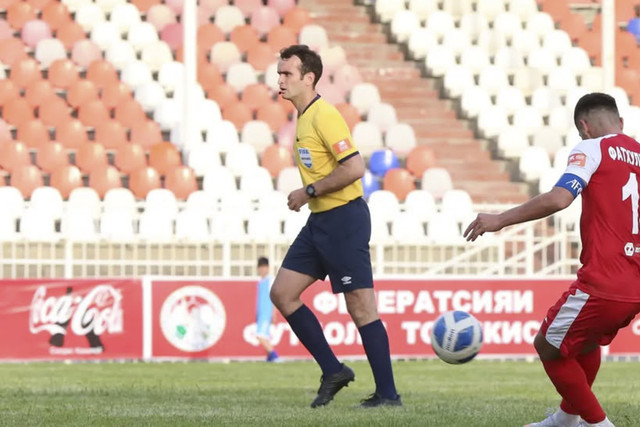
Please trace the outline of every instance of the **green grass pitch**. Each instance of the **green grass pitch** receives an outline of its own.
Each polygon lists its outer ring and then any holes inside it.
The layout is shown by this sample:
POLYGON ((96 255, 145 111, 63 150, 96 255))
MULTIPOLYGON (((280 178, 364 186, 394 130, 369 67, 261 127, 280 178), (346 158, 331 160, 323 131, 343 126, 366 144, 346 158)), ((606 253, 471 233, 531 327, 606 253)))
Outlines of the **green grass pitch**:
MULTIPOLYGON (((397 426, 519 426, 544 418, 545 410, 556 407, 560 400, 538 362, 477 360, 463 366, 451 366, 436 360, 393 362, 397 383, 405 404, 403 408, 359 409, 356 405, 373 390, 373 380, 367 363, 363 361, 347 362, 356 371, 356 381, 341 391, 327 408, 309 409, 319 383, 320 371, 314 363, 302 361, 273 364, 249 362, 215 363, 74 363, 0 364, 0 426, 243 426, 397 426)), ((610 418, 619 427, 640 425, 640 364, 631 362, 604 362, 594 388, 610 418)))

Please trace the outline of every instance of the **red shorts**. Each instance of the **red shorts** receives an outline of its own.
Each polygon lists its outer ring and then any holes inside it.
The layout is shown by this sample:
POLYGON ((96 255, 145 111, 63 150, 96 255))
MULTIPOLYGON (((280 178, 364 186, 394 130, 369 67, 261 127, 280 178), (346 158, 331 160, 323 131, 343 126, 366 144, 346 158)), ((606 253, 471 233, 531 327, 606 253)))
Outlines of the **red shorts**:
POLYGON ((579 281, 575 281, 570 287, 549 310, 541 326, 540 332, 550 344, 559 349, 564 357, 574 357, 586 346, 595 343, 602 345, 609 345, 620 329, 628 325, 640 310, 640 303, 631 303, 608 300, 590 295, 578 289, 579 281))

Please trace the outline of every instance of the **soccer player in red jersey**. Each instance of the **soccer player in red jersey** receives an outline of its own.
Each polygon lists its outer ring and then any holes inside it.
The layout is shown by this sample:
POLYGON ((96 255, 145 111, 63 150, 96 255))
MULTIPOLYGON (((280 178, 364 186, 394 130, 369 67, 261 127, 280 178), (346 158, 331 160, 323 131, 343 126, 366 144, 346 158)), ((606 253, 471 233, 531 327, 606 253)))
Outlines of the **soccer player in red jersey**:
POLYGON ((569 206, 578 195, 582 194, 582 211, 580 223, 582 250, 580 258, 582 266, 577 273, 577 278, 569 288, 549 310, 534 341, 534 345, 546 372, 562 399, 559 409, 545 420, 528 426, 535 427, 613 426, 591 389, 601 362, 600 346, 609 344, 620 329, 628 325, 640 310, 640 254, 639 207, 640 143, 622 133, 623 123, 614 98, 604 93, 591 93, 584 96, 577 102, 574 113, 574 121, 582 139, 571 151, 565 171, 552 190, 537 196, 521 205, 498 214, 481 214, 469 225, 464 234, 468 241, 473 241, 485 232, 497 231, 507 226, 548 216, 569 206))

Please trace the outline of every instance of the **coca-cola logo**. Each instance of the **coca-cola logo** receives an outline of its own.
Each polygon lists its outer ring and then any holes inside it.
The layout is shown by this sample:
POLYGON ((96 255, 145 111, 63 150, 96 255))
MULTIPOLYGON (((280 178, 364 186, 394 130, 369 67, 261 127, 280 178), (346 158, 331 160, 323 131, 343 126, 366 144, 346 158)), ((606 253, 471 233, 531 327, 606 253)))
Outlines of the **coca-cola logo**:
POLYGON ((123 311, 121 305, 122 296, 120 291, 109 285, 97 285, 83 296, 78 294, 70 293, 60 296, 47 296, 47 290, 46 286, 41 286, 35 291, 31 304, 29 320, 29 326, 31 333, 35 334, 42 331, 48 331, 51 335, 58 334, 66 335, 67 329, 64 325, 68 323, 71 331, 75 334, 81 336, 92 332, 96 335, 100 335, 105 332, 112 333, 121 333, 123 329, 123 311))

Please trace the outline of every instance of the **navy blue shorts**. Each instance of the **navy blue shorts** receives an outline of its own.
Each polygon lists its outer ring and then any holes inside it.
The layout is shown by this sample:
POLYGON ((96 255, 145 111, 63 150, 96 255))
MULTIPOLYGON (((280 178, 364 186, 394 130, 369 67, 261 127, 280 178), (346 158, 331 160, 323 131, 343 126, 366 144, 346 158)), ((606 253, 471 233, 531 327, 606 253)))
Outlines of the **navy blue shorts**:
POLYGON ((309 219, 290 247, 282 263, 282 267, 323 280, 329 275, 333 293, 348 292, 357 289, 373 287, 373 281, 369 245, 371 230, 371 221, 367 202, 362 198, 358 198, 342 206, 323 212, 310 214, 309 219))

